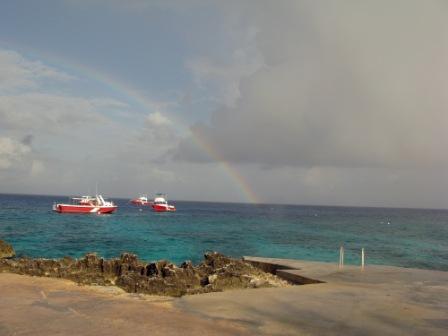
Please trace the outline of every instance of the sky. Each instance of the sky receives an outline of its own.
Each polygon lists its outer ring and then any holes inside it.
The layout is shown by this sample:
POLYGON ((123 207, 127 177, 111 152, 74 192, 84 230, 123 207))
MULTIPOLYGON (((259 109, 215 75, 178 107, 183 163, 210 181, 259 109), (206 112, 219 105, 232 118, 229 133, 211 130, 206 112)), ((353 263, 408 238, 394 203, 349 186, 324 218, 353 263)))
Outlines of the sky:
POLYGON ((340 1, 266 0, 214 1, 190 0, 64 0, 16 1, 0 0, 0 193, 71 195, 93 193, 97 183, 102 194, 111 197, 127 197, 164 192, 170 199, 233 202, 396 207, 448 208, 448 2, 441 0, 352 0, 340 1))

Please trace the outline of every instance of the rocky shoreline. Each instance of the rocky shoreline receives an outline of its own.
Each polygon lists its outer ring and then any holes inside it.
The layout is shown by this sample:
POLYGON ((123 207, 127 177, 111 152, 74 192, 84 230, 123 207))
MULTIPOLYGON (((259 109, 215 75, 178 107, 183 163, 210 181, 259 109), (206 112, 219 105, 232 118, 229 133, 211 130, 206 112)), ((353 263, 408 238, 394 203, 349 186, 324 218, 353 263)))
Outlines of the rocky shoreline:
POLYGON ((0 240, 0 272, 7 272, 37 276, 69 279, 79 284, 111 286, 117 286, 128 292, 170 296, 177 296, 221 291, 229 289, 269 287, 284 287, 289 285, 287 282, 269 273, 263 271, 241 260, 230 258, 216 252, 209 252, 204 255, 204 259, 199 265, 194 265, 189 261, 185 261, 179 266, 165 260, 149 263, 139 260, 135 254, 123 253, 119 258, 105 259, 100 257, 95 253, 88 253, 83 258, 77 259, 66 257, 59 259, 27 258, 14 258, 15 253, 12 246, 0 240))

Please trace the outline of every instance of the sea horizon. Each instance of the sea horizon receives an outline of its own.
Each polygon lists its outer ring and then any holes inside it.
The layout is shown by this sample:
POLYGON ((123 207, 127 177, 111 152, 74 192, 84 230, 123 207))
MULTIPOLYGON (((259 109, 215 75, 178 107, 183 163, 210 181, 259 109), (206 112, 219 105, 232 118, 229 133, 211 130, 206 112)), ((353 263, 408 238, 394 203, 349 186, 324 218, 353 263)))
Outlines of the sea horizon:
POLYGON ((65 202, 68 196, 0 194, 0 238, 12 244, 19 256, 58 258, 65 256, 80 257, 89 252, 96 252, 105 258, 116 257, 123 252, 135 253, 143 260, 167 259, 179 264, 187 259, 197 263, 205 251, 216 251, 238 258, 244 255, 332 262, 337 262, 340 245, 345 246, 347 264, 359 264, 361 248, 365 248, 367 264, 372 264, 448 271, 446 263, 448 244, 448 211, 444 209, 423 209, 290 205, 181 201, 174 201, 178 212, 158 214, 151 212, 149 207, 137 207, 130 204, 128 198, 113 198, 119 207, 116 213, 110 215, 60 214, 53 212, 51 208, 54 201, 65 202))
MULTIPOLYGON (((203 203, 230 204, 253 205, 258 206, 256 205, 297 206, 308 207, 326 207, 349 208, 361 208, 384 209, 397 209, 420 210, 435 210, 448 211, 448 208, 429 207, 399 206, 388 206, 358 205, 336 204, 289 203, 265 202, 254 203, 247 201, 240 201, 236 202, 232 201, 217 201, 199 200, 173 199, 169 198, 171 202, 190 202, 194 203, 198 202, 203 203)), ((59 198, 64 197, 69 198, 82 196, 79 194, 54 194, 32 193, 22 193, 4 192, 0 192, 0 195, 23 196, 32 196, 55 197, 59 198)), ((127 197, 125 196, 111 196, 98 192, 108 199, 127 200, 129 201, 144 194, 150 197, 158 193, 148 194, 142 193, 127 197)), ((93 193, 89 194, 93 196, 93 193)), ((81 194, 86 195, 88 194, 81 194)))

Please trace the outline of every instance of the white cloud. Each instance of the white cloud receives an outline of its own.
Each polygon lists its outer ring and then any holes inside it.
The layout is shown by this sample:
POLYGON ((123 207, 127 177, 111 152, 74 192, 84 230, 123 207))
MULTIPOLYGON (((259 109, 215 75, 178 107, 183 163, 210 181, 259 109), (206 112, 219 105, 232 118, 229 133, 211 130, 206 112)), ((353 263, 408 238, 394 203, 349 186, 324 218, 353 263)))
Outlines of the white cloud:
POLYGON ((0 129, 11 131, 37 131, 51 133, 57 133, 67 127, 73 129, 80 125, 99 122, 106 123, 107 120, 100 111, 113 109, 118 110, 128 108, 127 104, 107 97, 101 97, 85 98, 81 96, 69 95, 62 95, 51 90, 42 80, 49 80, 55 83, 63 83, 76 78, 59 70, 44 64, 40 60, 34 61, 25 58, 13 50, 0 50, 0 129))
POLYGON ((11 138, 5 137, 0 137, 0 170, 10 169, 16 164, 20 163, 31 151, 31 149, 29 146, 15 140, 11 138))
POLYGON ((48 85, 43 79, 67 85, 65 92, 70 92, 70 83, 65 83, 73 77, 45 65, 39 61, 30 61, 16 52, 0 50, 0 137, 0 166, 2 183, 35 183, 29 179, 37 176, 44 181, 61 178, 61 170, 67 171, 66 176, 71 176, 73 162, 84 162, 89 155, 98 161, 115 154, 113 143, 117 138, 125 139, 127 136, 126 127, 115 120, 112 116, 130 108, 127 104, 109 97, 85 97, 81 95, 62 94, 54 89, 54 85, 48 85), (24 139, 19 141, 13 139, 24 139))
POLYGON ((23 57, 15 51, 7 50, 0 50, 0 90, 9 91, 16 89, 28 88, 34 88, 38 87, 38 81, 46 79, 56 81, 67 81, 75 78, 65 73, 43 64, 39 61, 31 61, 23 57))
MULTIPOLYGON (((74 129, 81 125, 100 123, 106 123, 107 119, 100 114, 98 110, 98 102, 85 98, 39 93, 29 93, 18 95, 0 96, 0 128, 10 130, 37 131, 49 133, 59 133, 65 129, 74 129)), ((101 107, 106 107, 105 102, 101 102, 101 107)))
POLYGON ((166 126, 173 124, 172 123, 168 118, 159 111, 155 111, 157 112, 151 113, 146 117, 146 122, 149 127, 153 127, 166 126))
MULTIPOLYGON (((42 69, 31 60, 4 61, 11 67, 2 67, 3 86, 0 108, 0 136, 15 142, 17 155, 2 154, 9 167, 0 172, 2 190, 18 192, 85 193, 97 180, 105 194, 126 196, 141 192, 165 191, 171 198, 246 201, 244 192, 219 163, 211 163, 202 149, 198 149, 193 138, 188 138, 178 147, 176 156, 189 162, 156 160, 177 145, 180 133, 173 112, 202 121, 192 128, 245 178, 262 200, 267 202, 404 206, 446 206, 448 183, 445 151, 447 143, 446 129, 447 48, 446 5, 436 1, 351 1, 281 1, 182 1, 158 2, 138 0, 133 2, 113 1, 119 10, 110 9, 109 14, 120 16, 125 8, 131 9, 125 15, 151 15, 177 19, 168 28, 181 42, 178 56, 189 55, 183 62, 195 80, 185 85, 186 75, 181 74, 186 100, 180 104, 147 103, 148 87, 139 87, 138 94, 148 110, 146 115, 129 114, 132 118, 117 118, 120 122, 107 122, 122 113, 128 113, 132 107, 107 98, 91 98, 91 92, 84 91, 85 96, 61 95, 54 82, 63 85, 63 92, 69 92, 71 83, 81 93, 76 83, 42 69), (209 121, 208 112, 220 105, 209 121), (20 151, 20 145, 30 147, 30 152, 20 151)), ((94 10, 111 5, 104 0, 72 1, 80 7, 95 2, 94 10)), ((139 64, 129 64, 130 71, 139 64)))
MULTIPOLYGON (((176 146, 180 138, 180 132, 182 131, 178 120, 174 121, 169 116, 168 118, 167 113, 163 113, 159 111, 149 114, 146 118, 144 127, 141 134, 140 133, 139 139, 145 138, 146 144, 150 145, 157 146, 158 150, 157 151, 159 156, 163 153, 163 149, 172 148, 176 146)), ((155 153, 155 146, 154 151, 155 153)))

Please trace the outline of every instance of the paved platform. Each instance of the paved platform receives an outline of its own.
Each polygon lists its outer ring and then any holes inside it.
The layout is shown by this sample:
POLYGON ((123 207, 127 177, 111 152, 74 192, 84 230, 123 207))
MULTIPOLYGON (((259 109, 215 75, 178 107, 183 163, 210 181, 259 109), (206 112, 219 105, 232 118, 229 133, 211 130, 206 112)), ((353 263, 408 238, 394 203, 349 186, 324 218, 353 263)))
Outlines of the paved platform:
POLYGON ((448 272, 367 265, 364 270, 356 266, 345 266, 341 270, 336 264, 295 260, 249 257, 244 258, 262 264, 264 268, 273 270, 278 274, 297 276, 298 282, 308 279, 324 282, 308 285, 217 293, 198 296, 184 297, 176 301, 179 306, 206 318, 226 319, 230 322, 238 322, 254 330, 254 334, 283 335, 420 335, 448 335, 448 272))
POLYGON ((244 260, 266 271, 277 275, 296 284, 304 284, 328 282, 329 283, 345 283, 343 284, 358 283, 382 284, 389 283, 406 283, 423 282, 429 279, 436 279, 444 284, 448 284, 448 272, 416 269, 388 266, 376 265, 366 265, 363 269, 359 266, 349 265, 344 265, 341 269, 337 263, 332 263, 285 259, 244 256, 244 260))
POLYGON ((132 294, 127 293, 117 287, 79 286, 71 281, 62 279, 38 277, 6 273, 0 273, 0 336, 47 336, 51 335, 66 336, 107 336, 186 335, 251 335, 247 328, 231 321, 205 318, 177 309, 173 305, 174 298, 132 294))
POLYGON ((165 298, 125 293, 116 287, 79 286, 67 280, 34 277, 0 272, 0 336, 25 335, 174 335, 319 335, 380 335, 384 336, 419 335, 446 336, 448 329, 448 272, 444 272, 369 265, 362 271, 357 266, 347 266, 340 270, 336 264, 265 258, 256 259, 259 262, 266 262, 267 267, 277 267, 277 271, 325 282, 301 286, 239 290, 188 296, 180 298, 165 298))

